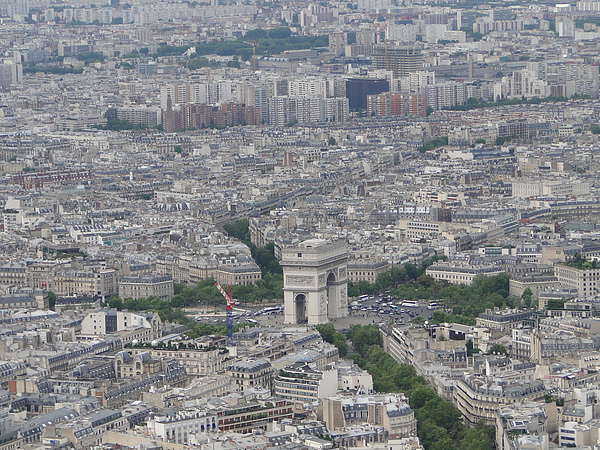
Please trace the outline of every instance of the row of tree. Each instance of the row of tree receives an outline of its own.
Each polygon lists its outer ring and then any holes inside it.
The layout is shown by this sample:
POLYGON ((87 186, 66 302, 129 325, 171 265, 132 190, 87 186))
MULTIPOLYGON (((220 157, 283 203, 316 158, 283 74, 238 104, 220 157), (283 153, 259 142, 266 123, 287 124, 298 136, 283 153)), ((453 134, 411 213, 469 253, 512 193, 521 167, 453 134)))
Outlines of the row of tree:
POLYGON ((596 260, 589 260, 585 257, 583 257, 580 253, 576 253, 572 259, 562 264, 581 270, 590 269, 596 269, 598 265, 596 260))
POLYGON ((76 59, 83 62, 87 65, 88 64, 96 63, 105 61, 105 57, 103 53, 104 52, 86 52, 82 53, 79 53, 75 55, 76 59))
MULTIPOLYGON (((173 307, 180 308, 189 306, 204 305, 220 306, 225 304, 225 300, 216 287, 216 281, 212 277, 203 280, 193 287, 187 287, 183 285, 176 285, 175 294, 171 301, 173 307)), ((277 300, 282 298, 283 286, 283 277, 279 274, 266 273, 261 280, 257 280, 254 284, 242 285, 235 285, 231 286, 231 293, 232 297, 243 302, 250 303, 263 300, 277 300)))
MULTIPOLYGON (((225 335, 227 331, 225 323, 199 323, 188 317, 179 308, 174 308, 171 303, 155 297, 133 299, 131 298, 122 299, 117 296, 111 296, 107 301, 107 306, 118 310, 139 311, 150 311, 158 313, 163 321, 177 322, 185 325, 190 329, 186 333, 190 339, 195 339, 202 336, 213 334, 225 335)), ((246 323, 241 323, 234 326, 234 333, 244 326, 253 326, 252 324, 246 323)))
POLYGON ((35 73, 40 72, 48 74, 79 74, 83 73, 83 68, 77 68, 70 66, 65 66, 65 67, 53 65, 37 65, 33 64, 23 68, 23 73, 35 73))
POLYGON ((465 111, 482 108, 522 104, 539 104, 547 102, 563 102, 568 100, 568 97, 560 96, 548 96, 541 98, 537 97, 529 98, 521 97, 523 98, 509 98, 499 99, 494 102, 488 102, 484 100, 480 100, 472 97, 468 99, 466 104, 447 107, 444 107, 445 110, 460 111, 465 111))
POLYGON ((424 379, 417 375, 413 366, 398 363, 388 354, 383 350, 379 329, 372 325, 363 326, 354 325, 347 331, 347 336, 350 340, 355 352, 348 356, 372 375, 375 390, 379 392, 402 392, 408 397, 411 408, 415 411, 418 435, 426 450, 487 450, 493 447, 495 436, 494 428, 481 424, 471 428, 466 428, 461 420, 461 415, 451 402, 446 401, 439 397, 434 390, 428 387, 424 379))
MULTIPOLYGON (((328 35, 314 36, 308 36, 292 35, 290 27, 281 27, 270 30, 266 30, 258 28, 250 31, 236 41, 206 42, 196 44, 196 56, 200 57, 208 55, 231 56, 237 56, 243 60, 249 60, 252 56, 254 46, 254 52, 259 55, 268 55, 277 54, 289 50, 307 49, 328 46, 328 35)), ((162 46, 157 48, 157 55, 149 55, 152 56, 181 55, 190 47, 182 47, 162 46)))
POLYGON ((421 153, 432 150, 441 146, 448 145, 448 139, 447 135, 442 137, 436 138, 428 142, 421 146, 417 147, 417 151, 421 153))
POLYGON ((334 345, 338 348, 340 357, 346 357, 348 350, 348 345, 347 347, 346 337, 343 333, 336 331, 334 327, 330 322, 326 324, 320 324, 315 327, 320 334, 324 341, 334 345))
MULTIPOLYGON (((241 61, 250 60, 254 52, 260 55, 270 55, 292 50, 308 49, 328 46, 328 35, 308 36, 293 35, 290 27, 282 27, 271 30, 255 29, 250 31, 244 36, 235 41, 209 42, 200 42, 195 45, 196 53, 184 63, 191 71, 204 67, 220 67, 221 63, 208 60, 205 55, 234 56, 234 60, 227 63, 228 67, 241 67, 241 61)), ((190 49, 191 45, 179 46, 164 45, 157 47, 156 53, 150 54, 148 47, 143 47, 122 55, 118 50, 113 53, 114 57, 122 56, 123 59, 130 59, 142 57, 151 57, 180 56, 190 49)), ((54 74, 83 73, 83 68, 64 67, 56 65, 40 65, 32 64, 24 67, 24 72, 29 73, 41 72, 54 74)), ((78 60, 83 61, 86 65, 106 61, 103 52, 85 52, 75 56, 78 60)), ((118 67, 129 69, 134 69, 134 64, 123 62, 118 67)))
POLYGON ((518 305, 519 300, 509 296, 509 276, 506 272, 493 276, 480 275, 475 277, 471 285, 459 285, 442 287, 439 291, 439 298, 442 299, 445 306, 452 309, 453 315, 460 315, 472 318, 483 312, 488 308, 501 307, 514 307, 518 305))
POLYGON ((417 287, 414 283, 423 281, 427 267, 440 260, 445 261, 447 256, 434 255, 433 257, 426 260, 419 264, 407 263, 401 266, 395 266, 390 270, 380 274, 376 282, 372 284, 366 281, 362 281, 355 283, 350 282, 348 285, 348 296, 353 297, 364 295, 368 295, 392 289, 398 289, 405 285, 417 287))
POLYGON ((118 131, 129 130, 143 130, 149 128, 145 125, 141 124, 134 124, 133 122, 126 120, 112 119, 108 119, 106 125, 98 125, 94 127, 96 128, 106 130, 118 131))
POLYGON ((439 258, 435 256, 419 265, 407 264, 401 267, 395 267, 389 271, 379 275, 377 282, 373 284, 363 281, 354 284, 349 282, 348 296, 369 295, 386 291, 393 294, 400 299, 421 299, 441 301, 445 307, 452 311, 448 314, 440 312, 432 316, 435 323, 449 321, 472 325, 476 316, 489 308, 502 307, 532 306, 531 292, 527 293, 521 298, 514 298, 509 296, 509 274, 503 273, 493 276, 480 275, 475 277, 471 285, 453 285, 443 280, 436 280, 425 274, 426 268, 439 258))
POLYGON ((275 274, 282 274, 283 271, 279 263, 275 257, 274 250, 274 243, 272 242, 267 243, 264 247, 258 247, 252 243, 250 238, 249 223, 248 219, 242 219, 235 222, 223 225, 223 227, 229 236, 237 238, 249 247, 253 258, 262 270, 264 274, 268 273, 275 274))

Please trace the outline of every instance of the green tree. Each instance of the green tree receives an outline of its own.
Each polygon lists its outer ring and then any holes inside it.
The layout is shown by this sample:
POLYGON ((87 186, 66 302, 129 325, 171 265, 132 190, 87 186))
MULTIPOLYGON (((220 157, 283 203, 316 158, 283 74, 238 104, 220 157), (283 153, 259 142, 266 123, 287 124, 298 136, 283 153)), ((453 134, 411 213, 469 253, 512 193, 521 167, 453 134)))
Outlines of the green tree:
MULTIPOLYGON (((467 435, 461 420, 461 414, 451 403, 443 400, 431 388, 427 387, 424 379, 416 374, 415 368, 409 365, 399 364, 381 348, 381 343, 374 343, 374 336, 365 339, 365 331, 377 330, 377 327, 353 325, 348 331, 348 336, 358 353, 349 355, 356 363, 365 369, 372 375, 375 390, 379 392, 403 392, 408 396, 411 406, 415 412, 418 436, 426 449, 457 449, 460 442, 467 435)), ((490 441, 489 431, 479 427, 486 435, 486 442, 490 441)))
POLYGON ((530 288, 526 288, 523 292, 521 297, 523 304, 523 306, 528 307, 528 308, 532 306, 532 300, 533 294, 530 288))
POLYGON ((109 309, 110 308, 112 308, 120 310, 123 308, 123 303, 122 299, 115 295, 112 295, 107 301, 109 309))
POLYGON ((338 348, 339 354, 341 357, 345 357, 347 353, 348 348, 345 336, 341 333, 336 331, 333 325, 329 323, 325 324, 320 324, 315 327, 320 334, 323 340, 334 345, 338 348))
POLYGON ((456 446, 455 446, 453 441, 452 440, 449 436, 446 436, 432 443, 431 444, 428 448, 430 450, 456 450, 456 446))
POLYGON ((228 234, 228 235, 236 238, 243 241, 247 244, 250 242, 249 223, 248 219, 240 219, 233 223, 229 223, 224 225, 223 227, 228 234))
POLYGON ((174 56, 181 55, 187 51, 190 47, 191 46, 178 46, 162 45, 157 48, 157 55, 160 56, 174 56))
POLYGON ((56 309, 55 308, 57 297, 55 293, 51 291, 47 291, 48 300, 49 304, 49 308, 52 310, 56 309))
POLYGON ((419 414, 424 409, 426 409, 427 417, 431 417, 438 426, 442 427, 448 431, 459 431, 462 427, 461 414, 455 406, 451 402, 443 400, 438 397, 438 401, 432 400, 425 405, 425 408, 419 410, 419 414), (427 409, 428 405, 432 405, 431 407, 427 409))
POLYGON ((173 284, 174 288, 174 295, 177 295, 182 293, 186 286, 183 284, 177 283, 175 283, 173 284))
POLYGON ((86 63, 87 64, 98 62, 103 62, 105 58, 103 53, 101 52, 86 52, 84 53, 78 53, 76 56, 77 59, 86 63))
POLYGON ((268 37, 272 39, 278 40, 289 39, 292 33, 290 28, 288 27, 279 27, 268 32, 268 37))
POLYGON ((366 281, 362 280, 352 285, 354 288, 355 286, 358 291, 358 295, 372 294, 377 291, 376 286, 372 285, 366 281))
POLYGON ((330 136, 328 140, 328 144, 329 146, 333 146, 337 145, 337 142, 334 137, 330 136))
POLYGON ((546 308, 549 310, 557 310, 564 309, 564 306, 565 300, 559 299, 548 299, 546 308))
POLYGON ((476 428, 472 428, 466 431, 464 438, 460 442, 460 450, 487 450, 492 448, 493 442, 490 442, 490 438, 485 432, 480 429, 476 428))
POLYGON ((247 41, 256 41, 260 39, 263 39, 267 37, 267 31, 263 29, 259 28, 255 28, 255 29, 249 31, 244 35, 244 39, 247 41))
POLYGON ((496 343, 491 346, 488 352, 488 354, 501 354, 508 355, 508 353, 507 349, 503 345, 499 344, 496 343))
POLYGON ((348 297, 357 297, 361 295, 361 293, 358 287, 358 286, 351 282, 348 282, 348 286, 347 291, 348 297))
MULTIPOLYGON (((449 439, 447 430, 435 424, 433 420, 429 418, 421 418, 417 419, 418 425, 417 429, 418 435, 423 445, 427 449, 432 449, 433 445, 439 442, 445 445, 448 445, 452 443, 447 441, 449 439)), ((455 447, 449 447, 454 450, 455 447)))
POLYGON ((237 55, 234 55, 232 61, 230 61, 227 63, 227 67, 238 68, 238 70, 241 66, 241 64, 237 55))
POLYGON ((424 386, 416 389, 412 392, 409 399, 411 408, 414 410, 417 410, 425 406, 427 402, 438 397, 434 390, 426 386, 424 386))
POLYGON ((500 137, 497 137, 495 143, 499 146, 503 145, 507 142, 511 141, 513 139, 517 137, 515 136, 504 136, 500 137))
POLYGON ((358 325, 352 325, 347 332, 347 336, 351 341, 355 350, 360 354, 363 355, 370 346, 381 346, 381 336, 378 327, 373 325, 362 326, 358 325))
POLYGON ((411 280, 416 280, 421 274, 421 272, 417 266, 411 263, 404 264, 404 268, 406 272, 407 277, 411 280))
POLYGON ((466 342, 465 346, 467 350, 467 355, 468 357, 473 356, 474 350, 474 345, 472 340, 470 339, 466 342))
POLYGON ((268 267, 274 257, 270 250, 264 247, 256 249, 253 256, 257 264, 261 267, 268 267))
POLYGON ((334 337, 336 331, 334 327, 331 323, 328 323, 324 324, 320 324, 315 327, 318 332, 320 333, 323 340, 329 343, 333 343, 334 337))
POLYGON ((97 126, 96 128, 115 131, 142 129, 146 129, 146 125, 136 124, 126 120, 109 119, 111 120, 107 120, 107 124, 104 126, 97 126))
POLYGON ((420 316, 417 316, 412 319, 412 323, 416 325, 422 325, 425 323, 425 319, 424 318, 420 316))
POLYGON ((333 344, 337 347, 339 352, 339 356, 343 358, 347 355, 348 350, 348 346, 345 338, 343 334, 339 332, 335 332, 333 340, 333 344))

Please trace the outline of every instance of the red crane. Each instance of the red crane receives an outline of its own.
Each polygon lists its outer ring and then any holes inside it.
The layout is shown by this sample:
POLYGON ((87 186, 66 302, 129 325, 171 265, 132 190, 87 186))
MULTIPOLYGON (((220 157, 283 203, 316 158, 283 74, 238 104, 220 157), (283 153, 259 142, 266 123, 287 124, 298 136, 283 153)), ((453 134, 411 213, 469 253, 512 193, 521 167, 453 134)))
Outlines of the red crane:
POLYGON ((232 336, 233 320, 232 313, 233 307, 237 302, 231 298, 231 286, 227 284, 227 293, 217 281, 215 285, 219 291, 226 301, 226 315, 227 337, 227 344, 232 347, 233 343, 232 336))

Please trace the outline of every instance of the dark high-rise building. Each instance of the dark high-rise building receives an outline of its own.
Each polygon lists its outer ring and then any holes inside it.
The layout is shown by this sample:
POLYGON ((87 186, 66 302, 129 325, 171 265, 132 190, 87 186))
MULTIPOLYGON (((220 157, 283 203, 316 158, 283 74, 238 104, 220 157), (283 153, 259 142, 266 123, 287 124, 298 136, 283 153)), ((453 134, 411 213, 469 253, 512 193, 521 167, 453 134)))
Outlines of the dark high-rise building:
POLYGON ((349 106, 350 110, 354 110, 361 109, 366 110, 367 106, 367 95, 374 95, 389 91, 389 82, 384 79, 362 78, 357 78, 355 79, 348 79, 346 82, 346 96, 349 100, 349 106))
POLYGON ((404 47, 377 46, 372 56, 374 69, 382 69, 392 71, 394 77, 397 78, 408 75, 409 73, 423 70, 424 61, 424 57, 420 50, 415 48, 404 47))

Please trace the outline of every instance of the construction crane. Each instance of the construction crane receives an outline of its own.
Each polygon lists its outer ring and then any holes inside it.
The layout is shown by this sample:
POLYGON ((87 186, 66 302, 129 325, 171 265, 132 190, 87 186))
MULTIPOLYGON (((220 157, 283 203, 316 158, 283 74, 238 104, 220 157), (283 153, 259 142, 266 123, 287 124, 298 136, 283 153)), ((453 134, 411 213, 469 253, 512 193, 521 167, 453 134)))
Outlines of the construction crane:
POLYGON ((254 58, 256 55, 256 46, 257 48, 259 44, 254 42, 247 41, 243 41, 244 44, 251 45, 252 47, 252 57, 254 58))
POLYGON ((252 46, 252 51, 251 66, 251 70, 256 71, 257 69, 256 50, 259 44, 254 42, 244 41, 242 42, 246 44, 252 46))
POLYGON ((224 290, 218 282, 216 282, 215 285, 219 291, 226 301, 226 315, 227 337, 227 346, 233 346, 232 331, 233 324, 233 320, 232 313, 233 307, 237 302, 231 298, 231 289, 230 285, 227 285, 227 291, 224 290))

